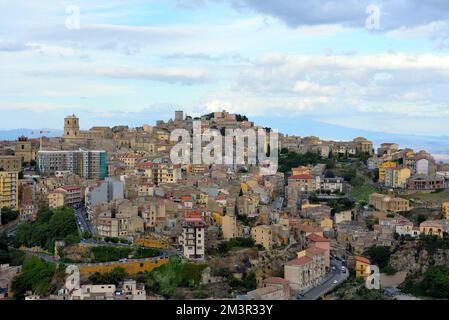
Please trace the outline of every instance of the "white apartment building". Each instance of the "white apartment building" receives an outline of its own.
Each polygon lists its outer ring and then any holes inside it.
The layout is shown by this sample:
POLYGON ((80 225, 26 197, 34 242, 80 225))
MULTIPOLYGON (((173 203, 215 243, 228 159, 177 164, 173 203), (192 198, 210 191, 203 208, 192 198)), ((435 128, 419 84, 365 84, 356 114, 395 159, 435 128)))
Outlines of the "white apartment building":
POLYGON ((179 243, 181 247, 182 245, 183 254, 187 259, 192 260, 204 260, 205 256, 205 229, 206 223, 200 218, 187 218, 182 225, 183 229, 182 233, 179 238, 179 243))

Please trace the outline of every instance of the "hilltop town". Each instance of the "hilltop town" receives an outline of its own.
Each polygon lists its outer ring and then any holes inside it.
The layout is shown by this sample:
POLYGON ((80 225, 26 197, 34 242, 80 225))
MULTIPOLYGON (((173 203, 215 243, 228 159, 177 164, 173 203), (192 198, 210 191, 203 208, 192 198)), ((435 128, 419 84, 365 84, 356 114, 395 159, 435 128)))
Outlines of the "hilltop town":
POLYGON ((357 137, 351 141, 326 141, 314 136, 307 137, 291 136, 280 133, 277 151, 267 141, 263 147, 266 154, 278 152, 278 171, 271 174, 261 173, 261 166, 252 164, 184 164, 171 162, 170 151, 177 142, 169 138, 176 128, 192 133, 194 121, 201 121, 201 130, 216 129, 223 135, 227 129, 260 129, 268 133, 272 130, 259 126, 243 115, 220 111, 195 118, 176 111, 173 119, 133 128, 127 126, 95 127, 85 131, 81 130, 82 120, 73 115, 65 117, 62 137, 32 139, 22 136, 13 141, 0 141, 0 299, 50 300, 99 300, 213 299, 274 300, 355 299, 449 298, 448 293, 437 288, 449 284, 449 165, 438 162, 425 150, 413 150, 388 141, 376 147, 368 139, 357 137), (372 266, 379 267, 380 287, 370 290, 365 283, 374 273, 372 266))

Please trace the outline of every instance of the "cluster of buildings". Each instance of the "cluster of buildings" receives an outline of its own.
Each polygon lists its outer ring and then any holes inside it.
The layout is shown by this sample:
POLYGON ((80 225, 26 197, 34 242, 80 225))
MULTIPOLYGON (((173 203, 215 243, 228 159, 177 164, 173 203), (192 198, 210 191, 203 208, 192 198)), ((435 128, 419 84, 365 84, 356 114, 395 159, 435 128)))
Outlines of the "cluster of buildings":
MULTIPOLYGON (((396 235, 417 238, 421 235, 442 235, 449 230, 449 204, 443 204, 442 210, 445 219, 425 221, 418 226, 400 214, 411 209, 410 201, 395 195, 403 191, 430 191, 446 187, 449 174, 439 169, 431 155, 423 151, 416 153, 409 149, 400 150, 396 144, 384 143, 375 151, 372 142, 360 137, 350 141, 323 141, 316 137, 280 136, 281 149, 300 153, 315 152, 325 159, 334 156, 357 156, 362 154, 369 157, 366 168, 379 171, 379 186, 396 190, 387 194, 373 193, 369 196, 369 206, 361 212, 354 210, 335 210, 323 201, 310 201, 312 195, 325 200, 338 200, 352 188, 345 179, 329 173, 324 164, 294 167, 287 176, 282 173, 262 174, 259 167, 248 165, 173 164, 170 160, 170 151, 175 142, 170 141, 170 131, 181 128, 192 132, 194 119, 176 110, 175 117, 167 122, 157 121, 155 126, 144 125, 135 129, 126 126, 106 127, 94 127, 89 130, 80 130, 80 120, 74 115, 65 117, 63 137, 34 141, 21 137, 0 154, 0 207, 8 207, 20 211, 20 220, 33 220, 40 208, 48 206, 52 208, 84 206, 95 236, 103 238, 118 238, 133 242, 145 240, 149 235, 158 235, 159 239, 179 249, 179 253, 190 261, 206 261, 208 249, 217 249, 225 241, 238 238, 250 238, 267 253, 294 245, 299 249, 293 260, 291 255, 282 267, 285 276, 261 279, 259 288, 248 293, 248 297, 255 299, 286 299, 309 290, 323 281, 331 271, 330 258, 331 249, 338 256, 355 255, 356 276, 369 276, 369 260, 358 255, 373 245, 391 246, 396 235), (374 217, 375 222, 368 228, 367 221, 374 217), (19 180, 19 172, 24 174, 19 180)), ((90 300, 143 299, 146 295, 145 290, 132 281, 125 281, 119 289, 114 285, 80 285, 65 288, 52 299, 90 300)), ((259 128, 243 116, 222 111, 200 117, 202 129, 234 129, 259 128)))
POLYGON ((317 153, 323 158, 327 158, 331 155, 339 156, 354 156, 361 153, 370 155, 374 154, 373 142, 370 141, 360 136, 352 141, 332 141, 320 140, 320 138, 314 136, 304 137, 281 135, 280 140, 281 148, 285 148, 290 152, 295 152, 300 154, 304 154, 308 152, 317 153))
POLYGON ((444 188, 447 184, 444 175, 437 175, 437 165, 435 160, 430 154, 425 151, 420 151, 415 153, 412 149, 399 149, 398 145, 393 143, 384 143, 378 149, 376 155, 368 159, 368 168, 373 170, 377 169, 379 173, 379 182, 386 187, 392 188, 409 190, 412 192, 431 191, 444 188))

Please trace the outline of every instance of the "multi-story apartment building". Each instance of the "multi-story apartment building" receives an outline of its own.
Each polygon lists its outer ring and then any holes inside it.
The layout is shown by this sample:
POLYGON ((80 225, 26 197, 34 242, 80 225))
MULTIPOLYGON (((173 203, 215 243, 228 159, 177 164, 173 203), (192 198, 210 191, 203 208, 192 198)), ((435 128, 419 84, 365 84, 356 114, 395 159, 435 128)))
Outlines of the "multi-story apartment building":
POLYGON ((380 183, 384 183, 385 181, 385 176, 387 168, 397 168, 397 166, 398 166, 396 162, 388 161, 386 161, 379 165, 378 170, 379 168, 379 181, 380 183))
POLYGON ((85 195, 85 203, 88 208, 94 206, 114 200, 120 199, 124 198, 124 182, 117 179, 111 178, 107 178, 103 181, 101 181, 96 185, 90 186, 86 188, 85 195))
POLYGON ((69 171, 87 179, 104 179, 107 174, 107 165, 106 163, 107 155, 105 151, 84 150, 81 149, 76 151, 39 151, 37 158, 37 172, 42 175, 53 175, 58 171, 69 171))
POLYGON ((144 162, 146 163, 141 163, 137 165, 137 171, 144 175, 152 180, 155 185, 177 183, 177 181, 181 179, 182 176, 181 171, 181 165, 175 165, 171 163, 162 163, 144 162))
POLYGON ((96 224, 96 228, 100 237, 115 237, 115 238, 119 237, 119 220, 115 218, 113 218, 111 212, 107 213, 102 213, 97 219, 96 224))
POLYGON ((59 188, 49 193, 47 197, 48 198, 48 202, 49 208, 56 208, 63 207, 65 204, 64 200, 65 194, 65 192, 59 188))
POLYGON ((0 171, 0 208, 7 207, 15 210, 19 210, 19 180, 17 171, 0 171))
POLYGON ((238 237, 238 235, 237 220, 235 215, 230 215, 230 214, 222 217, 222 226, 223 238, 226 239, 230 239, 238 237))
POLYGON ((3 171, 20 171, 22 167, 22 162, 20 157, 16 156, 6 156, 0 155, 0 170, 3 169, 3 171))
POLYGON ((127 154, 121 155, 118 157, 120 161, 122 161, 125 165, 126 167, 130 168, 134 168, 135 166, 138 162, 138 160, 142 158, 141 154, 137 153, 130 153, 132 154, 127 154))
POLYGON ((384 181, 384 185, 388 187, 397 188, 404 188, 406 187, 407 179, 409 179, 411 175, 411 170, 408 168, 386 168, 385 172, 384 181))
POLYGON ((187 217, 182 224, 182 233, 179 237, 179 245, 182 246, 184 258, 185 257, 190 260, 204 260, 205 256, 205 229, 206 225, 200 216, 195 217, 187 217))
POLYGON ((324 277, 326 271, 324 254, 325 256, 325 250, 318 247, 312 247, 298 253, 298 257, 295 259, 288 262, 284 267, 284 278, 289 282, 291 290, 295 293, 299 293, 304 292, 319 284, 324 277))
POLYGON ((341 177, 335 177, 333 178, 323 178, 321 181, 321 190, 329 190, 333 192, 342 192, 343 190, 343 185, 344 179, 341 177))
POLYGON ((56 208, 64 206, 72 207, 82 203, 83 199, 81 188, 77 186, 65 186, 58 188, 48 194, 49 208, 56 208))
POLYGON ((320 187, 320 183, 319 178, 309 174, 301 174, 303 175, 290 176, 288 179, 288 186, 298 188, 303 191, 307 193, 316 191, 320 187))

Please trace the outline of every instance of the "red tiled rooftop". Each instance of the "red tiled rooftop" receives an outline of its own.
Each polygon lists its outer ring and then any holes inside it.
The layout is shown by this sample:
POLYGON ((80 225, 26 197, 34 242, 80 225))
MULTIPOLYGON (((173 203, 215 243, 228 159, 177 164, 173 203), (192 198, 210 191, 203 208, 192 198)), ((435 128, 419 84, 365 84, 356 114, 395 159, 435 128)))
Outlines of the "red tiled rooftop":
POLYGON ((314 233, 307 236, 307 239, 312 241, 315 242, 331 242, 331 240, 321 236, 314 233))
POLYGON ((289 177, 288 179, 298 179, 309 180, 313 180, 315 179, 314 176, 307 174, 303 174, 299 175, 294 175, 289 177))
POLYGON ((325 249, 317 247, 311 247, 306 249, 306 252, 313 255, 319 254, 323 254, 327 251, 325 249))
POLYGON ((359 261, 363 263, 370 264, 370 260, 364 257, 360 256, 356 256, 355 259, 357 261, 359 261))
POLYGON ((81 188, 78 186, 65 186, 61 187, 61 188, 67 191, 71 191, 78 190, 81 188))
POLYGON ((292 260, 286 263, 290 266, 295 265, 303 265, 311 261, 312 259, 306 256, 303 256, 303 257, 292 260))

